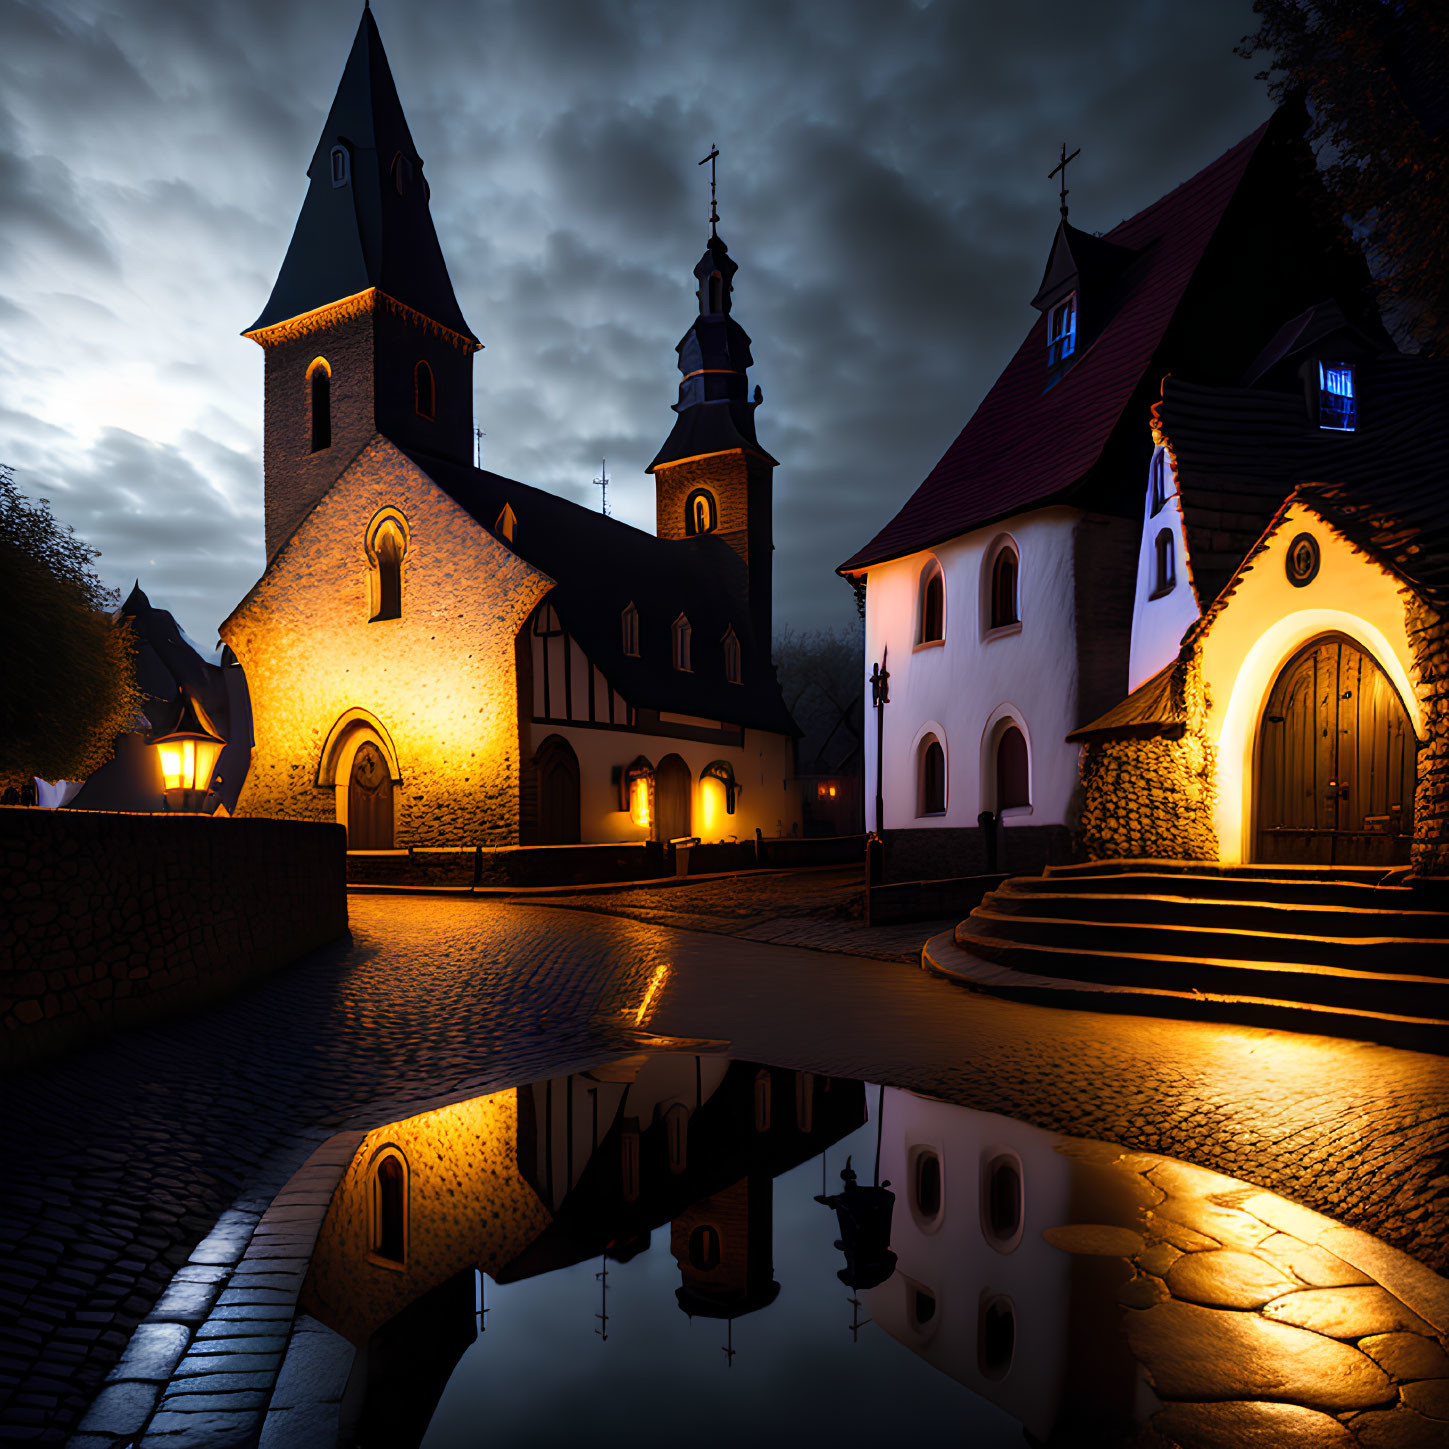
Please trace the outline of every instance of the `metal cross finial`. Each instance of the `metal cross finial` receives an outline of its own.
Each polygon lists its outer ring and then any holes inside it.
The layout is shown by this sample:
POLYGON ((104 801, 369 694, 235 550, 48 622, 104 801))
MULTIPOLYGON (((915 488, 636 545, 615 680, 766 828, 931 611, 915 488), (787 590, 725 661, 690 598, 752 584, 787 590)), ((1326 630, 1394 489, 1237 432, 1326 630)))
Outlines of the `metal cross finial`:
POLYGON ((1068 156, 1066 152, 1065 141, 1061 148, 1061 158, 1057 166, 1052 169, 1048 174, 1049 179, 1061 174, 1060 193, 1060 217, 1065 221, 1068 215, 1066 177, 1066 166, 1080 154, 1079 147, 1068 156))
POLYGON ((702 166, 708 162, 711 166, 711 219, 712 235, 717 235, 717 224, 719 220, 716 201, 716 162, 719 155, 717 144, 712 144, 711 152, 697 164, 702 166))

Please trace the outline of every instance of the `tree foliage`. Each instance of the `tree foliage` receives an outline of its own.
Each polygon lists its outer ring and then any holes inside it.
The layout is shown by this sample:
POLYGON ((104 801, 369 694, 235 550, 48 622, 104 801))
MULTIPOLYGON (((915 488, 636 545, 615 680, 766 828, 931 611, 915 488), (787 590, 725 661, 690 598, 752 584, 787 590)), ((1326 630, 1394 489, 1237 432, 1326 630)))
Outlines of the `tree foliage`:
POLYGON ((863 722, 863 644, 859 625, 836 630, 796 631, 787 627, 775 638, 774 658, 784 700, 803 733, 799 753, 802 772, 835 772, 859 749, 863 722))
POLYGON ((1243 57, 1266 56, 1270 65, 1261 73, 1276 101, 1301 96, 1310 114, 1309 140, 1317 152, 1325 185, 1364 242, 1388 318, 1433 355, 1449 355, 1449 174, 1444 145, 1449 126, 1449 5, 1443 0, 1254 0, 1260 27, 1237 48, 1243 57))
POLYGON ((47 500, 31 501, 17 490, 11 468, 0 464, 0 681, 0 785, 19 784, 31 777, 83 779, 112 756, 115 737, 129 728, 142 700, 135 679, 135 642, 127 620, 109 616, 117 601, 96 576, 91 561, 99 555, 54 518, 47 500))

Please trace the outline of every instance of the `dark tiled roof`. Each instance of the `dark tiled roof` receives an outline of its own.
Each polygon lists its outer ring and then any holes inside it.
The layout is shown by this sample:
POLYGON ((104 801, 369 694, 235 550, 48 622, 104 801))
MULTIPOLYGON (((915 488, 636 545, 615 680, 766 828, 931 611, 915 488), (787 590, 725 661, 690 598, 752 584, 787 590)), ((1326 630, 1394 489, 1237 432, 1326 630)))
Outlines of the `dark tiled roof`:
POLYGON ((1375 552, 1435 604, 1449 601, 1449 363, 1388 355, 1357 363, 1358 426, 1352 433, 1320 429, 1309 413, 1304 394, 1203 386, 1168 378, 1155 414, 1176 460, 1194 586, 1202 609, 1209 607, 1293 490, 1357 542, 1375 552))
POLYGON ((1171 739, 1180 738, 1186 731, 1186 711, 1178 676, 1181 661, 1174 659, 1105 714, 1066 736, 1068 743, 1086 743, 1108 739, 1165 737, 1171 739))
MULTIPOLYGON (((1191 279, 1271 124, 1271 120, 1177 189, 1106 234, 1104 241, 1137 254, 1118 275, 1102 305, 1108 319, 1060 381, 1049 387, 1045 316, 1038 320, 1016 354, 941 460, 889 524, 840 568, 844 572, 908 554, 1022 510, 1067 497, 1093 470, 1146 375, 1191 279)), ((1082 308, 1081 325, 1091 328, 1089 297, 1082 308)))
POLYGON ((744 563, 729 545, 714 535, 667 541, 537 488, 486 471, 413 452, 407 455, 480 523, 493 532, 505 504, 510 505, 518 521, 510 549, 557 582, 549 596, 564 626, 613 686, 636 708, 664 710, 792 735, 798 732, 783 702, 771 662, 769 640, 755 640, 750 622, 744 563), (692 673, 673 670, 671 627, 681 611, 691 623, 692 673), (640 658, 623 654, 621 614, 631 601, 639 612, 640 658), (726 680, 723 640, 731 626, 741 644, 742 683, 734 686, 726 680))
POLYGON ((359 293, 374 288, 472 342, 477 343, 458 306, 428 207, 428 190, 372 13, 366 8, 308 173, 310 184, 285 259, 266 307, 247 332, 256 332, 359 293), (330 152, 337 143, 347 146, 351 159, 350 183, 332 186, 330 152), (401 188, 394 170, 395 158, 404 171, 401 188))

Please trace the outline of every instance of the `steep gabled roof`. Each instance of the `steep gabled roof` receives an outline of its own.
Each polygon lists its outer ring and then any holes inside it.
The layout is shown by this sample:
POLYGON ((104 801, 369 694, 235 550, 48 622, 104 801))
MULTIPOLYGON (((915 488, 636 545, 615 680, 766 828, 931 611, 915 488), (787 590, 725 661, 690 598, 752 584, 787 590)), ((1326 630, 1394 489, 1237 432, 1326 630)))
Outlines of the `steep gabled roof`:
POLYGON ((286 256, 267 305, 245 335, 250 335, 374 288, 475 345, 479 345, 458 306, 429 211, 429 191, 371 10, 365 9, 330 111, 308 171, 309 187, 286 256), (345 184, 333 185, 331 154, 336 145, 348 152, 350 174, 345 184))
POLYGON ((941 460, 889 524, 839 568, 844 573, 912 553, 1020 511, 1068 499, 1098 463, 1135 393, 1154 367, 1154 359, 1197 268, 1273 122, 1269 121, 1183 185, 1108 233, 1102 240, 1134 254, 1117 276, 1101 306, 1107 318, 1068 370, 1051 386, 1043 315, 941 460))
POLYGON ((508 548, 557 582, 548 596, 564 626, 613 686, 635 707, 684 714, 791 735, 798 732, 782 700, 770 656, 770 641, 755 639, 747 600, 745 564, 731 547, 714 534, 667 541, 548 492, 469 466, 410 451, 407 456, 483 526, 494 532, 505 505, 517 518, 508 548), (691 624, 692 673, 672 668, 671 626, 682 612, 691 624), (639 657, 624 654, 621 615, 631 602, 639 612, 639 657), (731 627, 740 642, 742 684, 727 682, 723 640, 731 627))
POLYGON ((1390 355, 1356 363, 1357 427, 1351 432, 1324 430, 1310 417, 1304 394, 1203 386, 1170 377, 1155 412, 1157 425, 1175 459, 1193 580, 1201 609, 1207 610, 1293 490, 1356 542, 1374 552, 1430 600, 1443 607, 1449 599, 1449 363, 1390 355))

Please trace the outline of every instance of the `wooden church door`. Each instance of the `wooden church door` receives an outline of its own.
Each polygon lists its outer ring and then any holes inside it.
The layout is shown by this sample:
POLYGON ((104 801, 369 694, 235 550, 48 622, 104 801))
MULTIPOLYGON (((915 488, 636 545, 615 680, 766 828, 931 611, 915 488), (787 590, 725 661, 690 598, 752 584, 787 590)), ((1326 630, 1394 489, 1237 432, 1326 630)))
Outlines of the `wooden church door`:
POLYGON ((537 753, 538 813, 537 844, 576 844, 580 842, 580 775, 577 755, 565 739, 555 735, 543 741, 537 753))
POLYGON ((360 745, 353 760, 348 790, 348 848, 354 850, 393 849, 393 788, 386 761, 377 746, 369 741, 360 745))
POLYGON ((692 834, 691 787, 691 774, 687 765, 678 754, 669 754, 661 760, 656 770, 656 808, 658 839, 666 841, 688 837, 692 834))
POLYGON ((1338 865, 1394 865, 1408 862, 1413 823, 1417 743, 1406 712, 1393 685, 1371 657, 1345 636, 1329 635, 1312 641, 1286 664, 1273 685, 1258 733, 1255 790, 1256 861, 1338 865))

